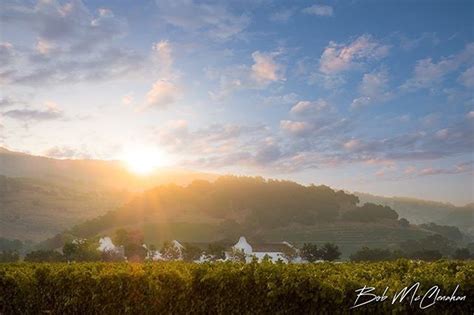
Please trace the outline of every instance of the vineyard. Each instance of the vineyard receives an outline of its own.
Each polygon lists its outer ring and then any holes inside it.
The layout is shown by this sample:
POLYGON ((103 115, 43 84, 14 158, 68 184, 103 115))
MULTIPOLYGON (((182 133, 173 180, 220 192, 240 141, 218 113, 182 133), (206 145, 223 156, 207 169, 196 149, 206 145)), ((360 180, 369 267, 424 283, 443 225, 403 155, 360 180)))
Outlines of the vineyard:
POLYGON ((421 262, 399 260, 394 262, 362 263, 274 264, 268 262, 247 264, 229 263, 198 264, 179 262, 169 262, 133 264, 123 263, 77 263, 35 264, 21 263, 0 265, 0 314, 165 314, 298 314, 373 313, 389 312, 396 313, 427 313, 471 314, 474 309, 474 262, 449 261, 421 262), (425 310, 421 310, 419 301, 415 301, 410 305, 411 294, 402 302, 391 303, 394 293, 417 282, 421 283, 417 295, 422 295, 433 286, 439 286, 440 295, 450 296, 459 284, 456 296, 466 296, 464 301, 438 301, 425 310), (356 290, 365 286, 376 287, 375 293, 381 296, 386 287, 388 299, 382 302, 370 304, 351 310, 357 295, 356 290))

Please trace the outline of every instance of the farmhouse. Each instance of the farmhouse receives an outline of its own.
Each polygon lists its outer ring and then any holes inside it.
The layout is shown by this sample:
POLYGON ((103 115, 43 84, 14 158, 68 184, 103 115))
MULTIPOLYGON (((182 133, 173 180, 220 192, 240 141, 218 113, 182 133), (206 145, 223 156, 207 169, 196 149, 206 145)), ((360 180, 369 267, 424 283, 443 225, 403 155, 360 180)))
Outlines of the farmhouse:
MULTIPOLYGON (((274 262, 276 262, 280 260, 286 263, 291 259, 292 262, 301 262, 301 259, 298 254, 298 250, 288 242, 272 243, 256 243, 252 245, 248 243, 245 237, 241 236, 238 241, 231 249, 240 251, 244 253, 246 262, 251 262, 255 257, 259 262, 266 258, 274 262)), ((233 251, 228 251, 230 252, 226 252, 226 257, 229 259, 233 251)))

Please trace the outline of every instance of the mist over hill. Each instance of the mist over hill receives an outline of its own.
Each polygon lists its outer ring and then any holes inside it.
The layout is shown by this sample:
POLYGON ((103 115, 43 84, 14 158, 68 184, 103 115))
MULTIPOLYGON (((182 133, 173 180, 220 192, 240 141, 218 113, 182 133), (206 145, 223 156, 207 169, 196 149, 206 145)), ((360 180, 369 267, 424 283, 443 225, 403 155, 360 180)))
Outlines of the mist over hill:
POLYGON ((149 175, 143 176, 135 174, 129 171, 121 161, 56 159, 10 151, 0 147, 0 175, 11 177, 18 177, 37 178, 44 179, 64 185, 75 185, 102 186, 102 188, 127 190, 132 191, 140 191, 144 189, 148 189, 160 184, 173 183, 181 185, 189 183, 195 179, 205 179, 210 180, 215 179, 217 175, 182 169, 164 168, 158 169, 149 175))
POLYGON ((359 197, 361 203, 369 202, 388 206, 396 210, 399 215, 406 218, 411 222, 416 224, 420 224, 428 222, 432 222, 440 224, 457 226, 463 231, 474 236, 474 202, 461 207, 446 203, 411 198, 403 197, 385 197, 377 196, 365 193, 355 192, 354 194, 359 197))
POLYGON ((186 184, 195 179, 215 179, 215 175, 176 169, 166 169, 158 170, 149 176, 139 176, 130 172, 118 161, 80 160, 63 160, 25 154, 11 151, 0 147, 0 237, 14 239, 40 241, 52 236, 81 222, 101 215, 120 206, 132 197, 137 192, 162 184, 171 183, 186 184))
POLYGON ((412 224, 432 222, 458 225, 468 232, 472 216, 471 208, 466 207, 466 217, 462 217, 463 211, 451 205, 401 198, 387 198, 358 193, 352 194, 334 190, 324 185, 314 185, 304 186, 294 182, 269 180, 258 177, 246 177, 224 176, 181 170, 162 169, 149 176, 139 176, 131 173, 118 161, 77 160, 61 160, 36 156, 0 149, 0 195, 0 237, 15 239, 40 241, 49 238, 44 244, 52 248, 60 246, 66 239, 110 234, 119 227, 142 230, 147 238, 155 243, 174 238, 186 241, 212 241, 222 239, 232 240, 240 235, 246 235, 251 239, 271 241, 311 242, 315 243, 336 242, 347 252, 363 245, 374 247, 389 246, 406 239, 418 239, 434 233, 432 226, 419 227, 412 224), (401 216, 409 220, 408 225, 400 220, 401 216))

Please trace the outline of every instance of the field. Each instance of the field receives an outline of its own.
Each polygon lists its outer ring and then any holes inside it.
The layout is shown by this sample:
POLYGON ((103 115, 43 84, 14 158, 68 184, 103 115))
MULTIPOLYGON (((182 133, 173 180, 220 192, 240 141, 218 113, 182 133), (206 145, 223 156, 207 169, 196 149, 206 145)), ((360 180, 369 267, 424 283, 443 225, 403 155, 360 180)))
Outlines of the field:
POLYGON ((34 314, 41 313, 64 314, 182 314, 186 313, 211 314, 304 314, 347 313, 351 312, 372 313, 391 312, 395 313, 420 312, 420 302, 415 300, 411 306, 407 301, 392 303, 392 294, 419 281, 420 287, 416 295, 422 295, 433 286, 440 287, 440 295, 451 296, 456 286, 460 286, 455 296, 466 296, 465 301, 439 301, 423 311, 429 313, 472 314, 474 303, 474 262, 447 261, 421 262, 399 260, 395 262, 365 263, 347 263, 291 264, 253 263, 249 264, 229 263, 197 264, 178 262, 133 264, 121 263, 86 263, 30 264, 24 263, 0 265, 0 314, 34 314), (365 286, 376 287, 375 293, 381 295, 388 286, 386 301, 363 306, 350 311, 356 300, 356 290, 365 286))

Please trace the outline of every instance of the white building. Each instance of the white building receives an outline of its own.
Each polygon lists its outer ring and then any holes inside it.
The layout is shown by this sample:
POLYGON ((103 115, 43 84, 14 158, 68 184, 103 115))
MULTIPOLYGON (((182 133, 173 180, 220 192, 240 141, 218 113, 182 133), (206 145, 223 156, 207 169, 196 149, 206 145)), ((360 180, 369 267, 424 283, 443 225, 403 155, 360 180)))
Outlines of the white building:
MULTIPOLYGON (((266 257, 272 261, 276 262, 280 260, 288 264, 288 254, 293 252, 295 256, 292 260, 292 262, 300 262, 302 261, 298 254, 298 250, 293 246, 287 242, 273 243, 256 243, 252 245, 248 243, 245 237, 241 236, 236 244, 232 246, 233 251, 234 250, 240 251, 244 253, 246 262, 251 262, 255 258, 260 262, 266 257)), ((232 254, 231 251, 225 253, 228 260, 230 259, 232 254)))

